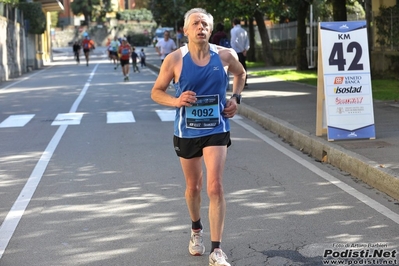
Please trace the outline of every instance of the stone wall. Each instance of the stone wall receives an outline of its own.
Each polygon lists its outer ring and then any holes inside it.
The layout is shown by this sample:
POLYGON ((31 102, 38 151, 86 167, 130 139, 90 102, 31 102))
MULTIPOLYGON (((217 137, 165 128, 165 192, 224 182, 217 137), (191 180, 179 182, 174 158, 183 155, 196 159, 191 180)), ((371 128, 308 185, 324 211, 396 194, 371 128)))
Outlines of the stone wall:
POLYGON ((8 23, 6 19, 2 17, 0 17, 0 60, 1 58, 0 67, 0 81, 4 81, 8 75, 7 53, 7 29, 8 23))
POLYGON ((0 56, 1 60, 0 65, 0 81, 3 81, 20 76, 24 72, 26 71, 25 54, 26 45, 24 37, 24 30, 19 23, 9 20, 3 17, 0 17, 0 56))
POLYGON ((106 40, 107 32, 106 34, 107 28, 100 28, 93 30, 89 31, 85 28, 72 26, 61 28, 55 28, 52 34, 52 48, 65 47, 72 46, 75 41, 82 41, 82 34, 87 31, 97 46, 105 45, 104 40, 106 40))

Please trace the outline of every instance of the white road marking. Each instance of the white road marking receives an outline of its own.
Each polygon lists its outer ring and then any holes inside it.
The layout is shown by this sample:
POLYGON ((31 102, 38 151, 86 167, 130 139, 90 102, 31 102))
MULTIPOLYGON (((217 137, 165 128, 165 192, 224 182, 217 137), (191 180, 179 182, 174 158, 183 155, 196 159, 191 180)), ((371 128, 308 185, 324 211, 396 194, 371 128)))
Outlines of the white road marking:
MULTIPOLYGON (((8 213, 0 227, 0 260, 3 255, 8 244, 14 233, 16 228, 24 213, 47 167, 49 162, 61 139, 66 130, 68 125, 61 125, 58 129, 46 148, 31 174, 28 180, 11 209, 8 213)), ((98 67, 98 63, 91 73, 89 78, 80 94, 74 103, 70 111, 71 113, 75 113, 80 102, 83 98, 98 67)))
POLYGON ((393 221, 399 225, 399 214, 392 211, 388 208, 360 192, 343 182, 313 165, 309 162, 299 156, 295 154, 276 142, 266 136, 254 128, 240 120, 235 120, 234 122, 241 126, 268 144, 300 164, 324 179, 334 185, 356 198, 365 204, 393 221))
POLYGON ((235 120, 240 120, 243 118, 239 115, 234 115, 234 117, 230 119, 235 120))
POLYGON ((163 122, 174 121, 175 119, 175 115, 176 111, 174 110, 156 110, 156 112, 159 117, 163 122))
POLYGON ((79 125, 84 114, 85 113, 65 113, 61 114, 58 114, 54 121, 53 121, 51 125, 53 126, 66 125, 79 125))
POLYGON ((26 125, 35 115, 33 114, 27 114, 23 115, 11 115, 1 123, 0 124, 0 128, 17 127, 22 127, 26 125))
POLYGON ((134 123, 135 121, 135 119, 133 113, 130 111, 120 111, 118 112, 107 112, 107 123, 111 123, 109 124, 116 123, 134 123))
POLYGON ((50 142, 36 165, 24 187, 4 220, 0 228, 0 260, 6 248, 16 228, 40 181, 55 150, 65 131, 68 126, 61 126, 57 131, 50 142))

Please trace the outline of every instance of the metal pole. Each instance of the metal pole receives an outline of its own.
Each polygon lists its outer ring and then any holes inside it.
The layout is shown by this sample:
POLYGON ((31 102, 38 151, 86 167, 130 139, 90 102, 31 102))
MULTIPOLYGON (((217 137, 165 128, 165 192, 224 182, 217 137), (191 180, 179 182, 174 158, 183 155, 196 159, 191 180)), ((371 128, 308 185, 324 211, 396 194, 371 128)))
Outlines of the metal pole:
POLYGON ((310 8, 310 61, 311 67, 313 67, 315 66, 313 56, 313 6, 311 3, 310 8))

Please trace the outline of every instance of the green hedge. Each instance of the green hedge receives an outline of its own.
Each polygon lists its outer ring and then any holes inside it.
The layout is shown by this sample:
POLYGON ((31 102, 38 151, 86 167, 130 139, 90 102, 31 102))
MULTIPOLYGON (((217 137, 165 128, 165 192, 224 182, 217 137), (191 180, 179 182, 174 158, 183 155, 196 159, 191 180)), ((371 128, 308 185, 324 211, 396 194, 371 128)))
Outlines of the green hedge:
POLYGON ((150 44, 151 43, 151 39, 143 34, 137 34, 130 32, 128 32, 127 37, 129 43, 133 46, 146 46, 150 44))

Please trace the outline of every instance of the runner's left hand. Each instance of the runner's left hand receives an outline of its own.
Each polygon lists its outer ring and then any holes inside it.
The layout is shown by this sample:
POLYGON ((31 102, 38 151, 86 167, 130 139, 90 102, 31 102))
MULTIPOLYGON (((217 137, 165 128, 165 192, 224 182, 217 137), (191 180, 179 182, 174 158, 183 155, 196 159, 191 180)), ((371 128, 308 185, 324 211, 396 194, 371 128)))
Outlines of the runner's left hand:
POLYGON ((236 114, 238 107, 237 103, 236 103, 235 99, 230 99, 226 102, 226 106, 223 111, 225 117, 230 118, 234 117, 235 113, 236 114))

